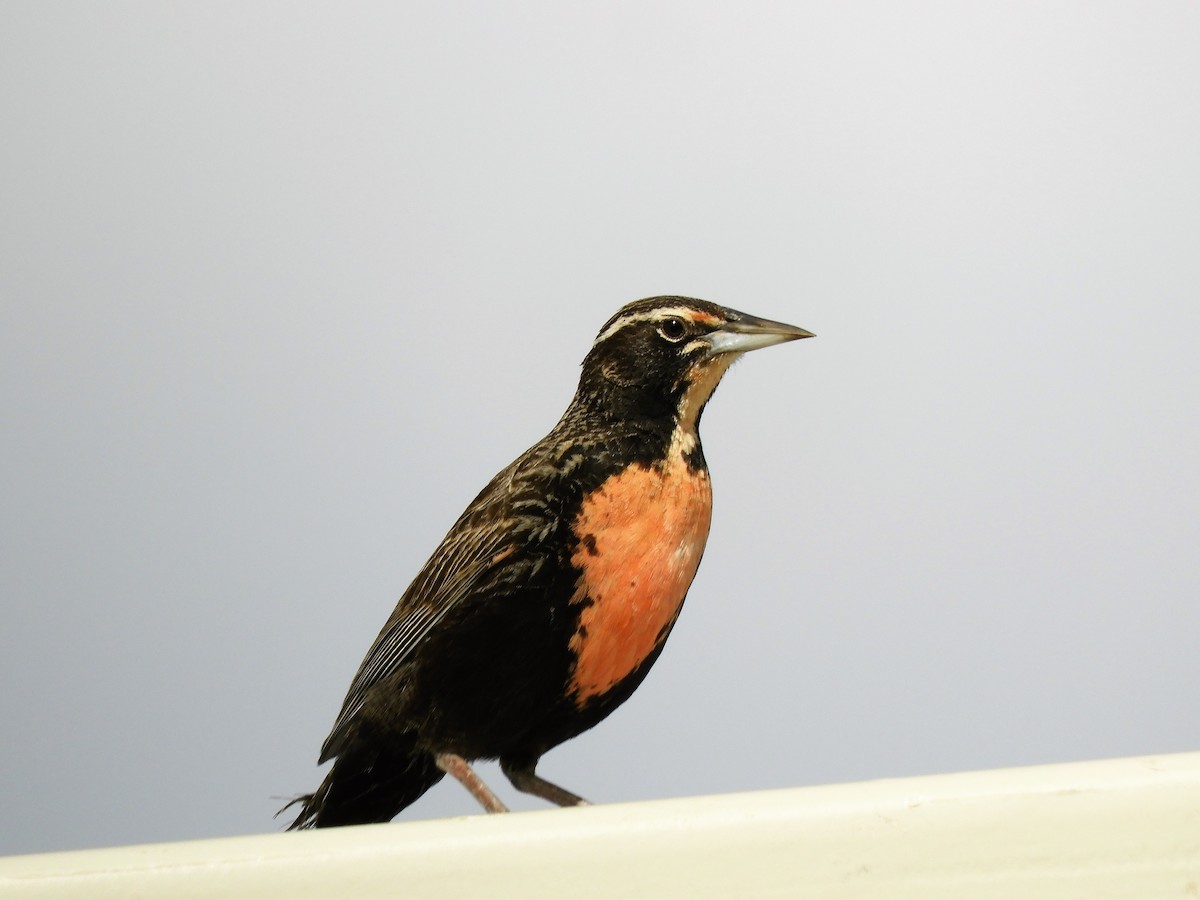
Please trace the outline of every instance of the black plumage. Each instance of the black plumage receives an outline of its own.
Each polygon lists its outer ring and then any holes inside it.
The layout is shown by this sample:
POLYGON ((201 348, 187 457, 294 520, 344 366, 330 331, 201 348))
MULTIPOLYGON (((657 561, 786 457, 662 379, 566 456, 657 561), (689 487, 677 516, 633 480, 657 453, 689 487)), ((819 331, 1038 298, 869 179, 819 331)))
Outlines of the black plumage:
POLYGON ((707 530, 708 475, 696 428, 704 405, 731 360, 747 349, 809 336, 805 331, 690 298, 657 297, 627 305, 607 322, 586 358, 575 398, 551 432, 493 478, 464 511, 412 583, 368 651, 321 752, 320 761, 335 760, 318 790, 297 800, 302 807, 291 828, 388 821, 450 771, 492 812, 504 808, 468 768, 472 759, 498 759, 515 786, 563 805, 582 799, 535 776, 535 765, 544 752, 598 723, 633 692, 658 656, 694 573, 694 565, 662 575, 662 589, 641 588, 627 596, 612 586, 627 568, 658 580, 662 566, 654 546, 686 548, 698 564, 707 530), (639 632, 637 605, 649 603, 656 618, 639 632), (641 528, 650 537, 644 559, 637 538, 641 528), (633 638, 603 631, 629 627, 633 638))

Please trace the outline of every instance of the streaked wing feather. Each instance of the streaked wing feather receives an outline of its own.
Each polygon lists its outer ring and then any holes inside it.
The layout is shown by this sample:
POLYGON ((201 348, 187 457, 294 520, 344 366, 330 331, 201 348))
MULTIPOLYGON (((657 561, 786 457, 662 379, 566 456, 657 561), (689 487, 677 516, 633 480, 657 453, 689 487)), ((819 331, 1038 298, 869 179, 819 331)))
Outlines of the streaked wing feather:
POLYGON ((554 515, 543 500, 531 502, 518 497, 513 484, 519 474, 540 481, 553 474, 553 469, 539 464, 530 451, 496 476, 482 491, 462 515, 411 584, 366 655, 350 687, 337 720, 322 749, 322 762, 338 753, 338 746, 373 687, 388 678, 448 613, 470 596, 485 580, 495 578, 497 568, 517 564, 519 557, 536 569, 540 562, 512 553, 543 541, 552 530, 554 515))
POLYGON ((371 688, 391 675, 426 635, 494 569, 498 557, 503 557, 513 541, 512 522, 498 523, 493 522, 473 528, 460 528, 447 537, 405 593, 393 614, 369 650, 352 683, 338 717, 323 750, 322 761, 335 753, 338 740, 363 705, 371 688))

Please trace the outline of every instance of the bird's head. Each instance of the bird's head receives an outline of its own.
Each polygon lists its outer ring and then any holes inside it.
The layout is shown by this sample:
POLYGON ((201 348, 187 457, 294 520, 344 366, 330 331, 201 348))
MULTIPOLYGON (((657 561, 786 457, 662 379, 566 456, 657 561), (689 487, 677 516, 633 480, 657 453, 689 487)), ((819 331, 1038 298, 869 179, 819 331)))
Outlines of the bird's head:
POLYGON ((662 296, 635 301, 623 307, 603 326, 585 359, 578 398, 596 405, 615 407, 609 411, 652 418, 671 417, 686 430, 694 430, 702 410, 729 366, 745 352, 814 335, 801 328, 760 318, 698 299, 674 296, 662 296))

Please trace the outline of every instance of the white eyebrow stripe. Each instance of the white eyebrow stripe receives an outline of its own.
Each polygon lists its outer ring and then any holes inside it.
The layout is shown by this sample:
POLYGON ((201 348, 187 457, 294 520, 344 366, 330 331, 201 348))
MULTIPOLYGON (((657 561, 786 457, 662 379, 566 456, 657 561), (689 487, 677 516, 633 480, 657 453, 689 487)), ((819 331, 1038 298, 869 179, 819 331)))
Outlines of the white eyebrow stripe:
POLYGON ((697 320, 698 314, 694 308, 686 306, 676 306, 658 308, 653 310, 622 316, 615 321, 597 337, 593 344, 595 346, 606 340, 618 331, 630 325, 650 321, 660 321, 673 316, 682 318, 693 322, 697 320))

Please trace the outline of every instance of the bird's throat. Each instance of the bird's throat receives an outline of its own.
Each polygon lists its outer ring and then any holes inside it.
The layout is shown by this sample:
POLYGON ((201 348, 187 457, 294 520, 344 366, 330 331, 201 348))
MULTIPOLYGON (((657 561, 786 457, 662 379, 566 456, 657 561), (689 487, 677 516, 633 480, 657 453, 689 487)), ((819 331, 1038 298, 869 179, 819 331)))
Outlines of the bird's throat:
POLYGON ((724 374, 741 354, 723 354, 700 361, 691 367, 685 377, 679 397, 676 416, 677 431, 684 434, 696 435, 701 413, 714 392, 724 374))

